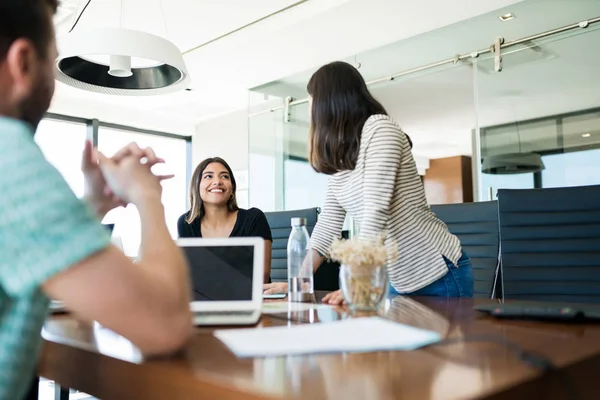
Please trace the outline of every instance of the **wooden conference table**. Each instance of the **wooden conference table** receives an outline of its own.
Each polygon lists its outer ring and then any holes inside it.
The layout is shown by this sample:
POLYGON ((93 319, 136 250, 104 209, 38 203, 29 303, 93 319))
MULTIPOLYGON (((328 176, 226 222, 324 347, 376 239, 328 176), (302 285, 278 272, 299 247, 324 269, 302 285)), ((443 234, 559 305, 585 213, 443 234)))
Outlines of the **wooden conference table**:
MULTIPOLYGON (((64 387, 75 388, 104 400, 135 399, 272 399, 289 398, 326 399, 411 399, 597 399, 600 371, 600 324, 563 324, 536 322, 495 320, 473 310, 473 306, 478 300, 397 297, 391 301, 385 316, 396 321, 440 332, 444 338, 458 338, 454 343, 408 352, 381 352, 362 354, 315 355, 258 359, 238 359, 214 336, 209 328, 201 328, 180 355, 166 359, 143 361, 129 342, 100 327, 79 323, 67 315, 49 317, 45 327, 45 340, 39 364, 39 375, 55 381, 64 387), (555 371, 544 374, 520 360, 515 349, 501 342, 508 341, 526 350, 544 357, 556 367, 555 371)), ((303 323, 321 323, 345 317, 345 309, 317 309, 292 315, 289 322, 287 314, 263 315, 258 328, 303 323)))

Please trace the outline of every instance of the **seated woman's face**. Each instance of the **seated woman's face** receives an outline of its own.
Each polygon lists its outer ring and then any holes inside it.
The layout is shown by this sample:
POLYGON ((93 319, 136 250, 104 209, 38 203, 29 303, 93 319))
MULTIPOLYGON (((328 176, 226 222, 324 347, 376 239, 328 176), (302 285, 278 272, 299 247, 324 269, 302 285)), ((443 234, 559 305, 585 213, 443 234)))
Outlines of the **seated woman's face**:
POLYGON ((200 197, 204 203, 219 205, 220 204, 226 204, 232 196, 232 186, 230 174, 222 164, 214 162, 208 165, 202 173, 200 184, 200 197))

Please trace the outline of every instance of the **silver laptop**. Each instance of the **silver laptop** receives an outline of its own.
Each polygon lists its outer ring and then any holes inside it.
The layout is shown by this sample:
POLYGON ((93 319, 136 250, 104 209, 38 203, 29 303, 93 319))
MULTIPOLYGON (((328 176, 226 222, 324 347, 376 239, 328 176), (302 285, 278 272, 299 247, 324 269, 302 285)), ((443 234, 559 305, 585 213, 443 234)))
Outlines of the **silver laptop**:
POLYGON ((218 238, 212 239, 184 238, 177 240, 177 244, 184 250, 189 264, 192 287, 192 301, 190 306, 193 313, 195 325, 249 325, 256 324, 260 318, 262 306, 264 259, 264 238, 218 238))

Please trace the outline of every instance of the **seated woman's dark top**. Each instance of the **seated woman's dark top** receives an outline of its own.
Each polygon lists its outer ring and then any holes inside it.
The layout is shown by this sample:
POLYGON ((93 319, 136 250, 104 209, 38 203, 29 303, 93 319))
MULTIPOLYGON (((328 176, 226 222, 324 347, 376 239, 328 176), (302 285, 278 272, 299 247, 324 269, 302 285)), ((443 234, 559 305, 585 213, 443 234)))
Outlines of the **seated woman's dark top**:
MULTIPOLYGON (((243 209, 239 209, 236 221, 232 231, 229 237, 260 237, 266 240, 273 241, 270 227, 264 213, 260 210, 256 208, 251 208, 247 210, 243 209)), ((179 217, 177 226, 178 230, 178 234, 180 238, 187 238, 192 237, 202 238, 200 220, 197 218, 189 225, 186 220, 188 212, 179 217)))

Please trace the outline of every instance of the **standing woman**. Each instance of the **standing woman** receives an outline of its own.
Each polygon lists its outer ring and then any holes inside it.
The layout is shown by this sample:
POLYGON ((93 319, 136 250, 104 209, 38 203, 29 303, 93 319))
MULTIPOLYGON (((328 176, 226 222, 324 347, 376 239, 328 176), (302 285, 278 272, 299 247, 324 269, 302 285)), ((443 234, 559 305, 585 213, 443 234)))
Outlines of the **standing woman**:
MULTIPOLYGON (((328 255, 331 244, 340 236, 346 214, 351 215, 360 226, 359 237, 367 240, 385 232, 387 245, 393 244, 397 246, 399 257, 389 261, 388 266, 392 294, 402 294, 451 297, 473 297, 473 279, 470 259, 462 250, 458 238, 450 233, 444 223, 430 210, 411 150, 410 139, 388 115, 383 106, 371 95, 361 74, 352 65, 342 62, 334 62, 320 68, 311 78, 307 86, 311 112, 309 161, 316 171, 330 176, 324 207, 312 234, 313 270, 317 269, 328 255)), ((338 290, 326 296, 324 302, 339 305, 344 299, 338 290)), ((265 285, 266 293, 287 291, 287 286, 276 283, 265 285)))
POLYGON ((262 211, 256 208, 244 209, 239 209, 236 198, 236 182, 232 170, 226 161, 218 157, 206 159, 199 164, 193 173, 190 186, 190 199, 191 209, 178 218, 178 234, 180 238, 192 237, 205 238, 249 237, 262 237, 265 241, 265 258, 264 283, 270 282, 271 253, 272 245, 272 234, 265 215, 262 211))

